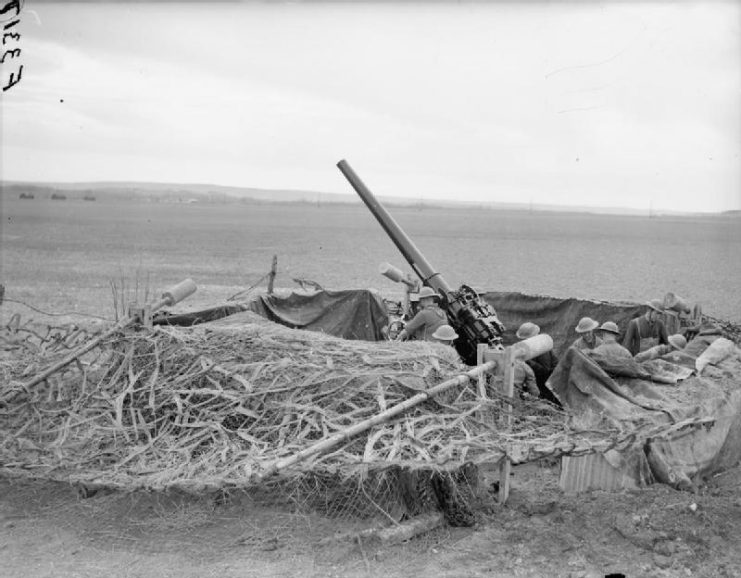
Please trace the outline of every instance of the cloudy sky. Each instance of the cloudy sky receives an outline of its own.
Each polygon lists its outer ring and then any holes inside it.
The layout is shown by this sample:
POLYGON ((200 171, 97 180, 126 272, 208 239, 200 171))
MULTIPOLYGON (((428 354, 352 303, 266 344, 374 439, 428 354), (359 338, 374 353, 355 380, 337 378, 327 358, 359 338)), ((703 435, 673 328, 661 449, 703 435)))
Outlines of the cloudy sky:
POLYGON ((489 3, 460 1, 424 3, 361 2, 127 3, 27 3, 20 23, 23 72, 22 82, 2 95, 2 175, 5 180, 62 181, 120 180, 195 183, 355 194, 334 165, 345 157, 376 194, 394 196, 707 211, 741 209, 741 2, 605 2, 489 3))

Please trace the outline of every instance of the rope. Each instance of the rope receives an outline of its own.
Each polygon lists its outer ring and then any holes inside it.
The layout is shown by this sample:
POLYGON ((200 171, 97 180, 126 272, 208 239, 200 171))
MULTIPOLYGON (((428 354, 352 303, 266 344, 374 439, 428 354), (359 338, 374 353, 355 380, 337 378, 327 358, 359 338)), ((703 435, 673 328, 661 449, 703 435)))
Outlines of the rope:
POLYGON ((267 278, 271 275, 269 271, 268 273, 262 276, 258 281, 248 288, 244 290, 242 290, 228 298, 227 301, 231 301, 238 297, 242 295, 247 294, 263 282, 267 278))

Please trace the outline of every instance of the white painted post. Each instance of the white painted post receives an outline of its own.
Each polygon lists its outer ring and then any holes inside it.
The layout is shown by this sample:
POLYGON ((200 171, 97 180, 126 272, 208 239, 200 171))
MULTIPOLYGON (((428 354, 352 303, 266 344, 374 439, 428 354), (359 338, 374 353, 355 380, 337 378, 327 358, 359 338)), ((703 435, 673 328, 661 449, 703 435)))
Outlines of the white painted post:
MULTIPOLYGON (((515 357, 512 347, 506 347, 504 354, 504 368, 503 393, 507 398, 512 399, 514 395, 514 377, 515 357)), ((508 498, 510 490, 511 461, 506 456, 500 460, 499 504, 504 504, 508 498)), ((505 402, 506 411, 505 422, 505 427, 510 430, 512 422, 512 405, 505 402)))

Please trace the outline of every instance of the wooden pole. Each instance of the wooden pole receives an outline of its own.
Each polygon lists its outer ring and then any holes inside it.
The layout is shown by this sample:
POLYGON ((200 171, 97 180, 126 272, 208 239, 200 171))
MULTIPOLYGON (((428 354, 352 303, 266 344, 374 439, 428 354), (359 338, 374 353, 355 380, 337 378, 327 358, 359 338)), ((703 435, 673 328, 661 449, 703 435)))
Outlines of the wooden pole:
POLYGON ((318 442, 313 445, 290 456, 273 462, 262 474, 258 476, 258 480, 272 475, 310 457, 327 451, 358 434, 392 418, 444 391, 466 383, 483 373, 493 370, 496 366, 496 362, 491 361, 474 368, 463 374, 445 381, 424 392, 418 394, 386 410, 318 442))
MULTIPOLYGON (((487 399, 486 390, 486 374, 481 373, 478 377, 478 384, 477 382, 479 396, 483 399, 487 399)), ((477 366, 484 363, 484 353, 487 349, 488 345, 480 342, 477 346, 477 366)))
MULTIPOLYGON (((515 353, 512 347, 505 348, 504 359, 504 369, 503 392, 506 397, 511 399, 514 395, 514 383, 515 353)), ((499 504, 503 505, 507 501, 510 490, 511 460, 505 456, 500 462, 500 477, 498 498, 499 504)), ((512 406, 508 404, 505 419, 505 426, 508 432, 511 428, 512 422, 512 406)))
POLYGON ((274 255, 272 260, 271 269, 269 273, 268 280, 267 294, 273 294, 274 286, 274 281, 277 274, 277 255, 274 255))
POLYGON ((382 529, 376 532, 375 535, 380 541, 386 544, 393 544, 408 540, 418 535, 425 533, 445 524, 445 519, 442 511, 420 515, 394 527, 382 529))

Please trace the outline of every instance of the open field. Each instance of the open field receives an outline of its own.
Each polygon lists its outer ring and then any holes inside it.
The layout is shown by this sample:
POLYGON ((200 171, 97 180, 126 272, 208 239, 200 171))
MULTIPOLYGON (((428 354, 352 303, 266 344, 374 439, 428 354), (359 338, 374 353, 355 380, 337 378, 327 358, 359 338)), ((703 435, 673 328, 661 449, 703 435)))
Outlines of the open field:
MULTIPOLYGON (((102 492, 86 498, 66 484, 0 479, 0 576, 52 577, 351 576, 361 577, 494 576, 594 578, 610 575, 674 578, 678 576, 737 576, 741 571, 741 467, 718 475, 693 494, 658 485, 643 491, 565 496, 557 489, 558 467, 553 462, 515 467, 511 500, 505 508, 490 502, 472 528, 443 528, 401 545, 385 547, 335 539, 346 523, 311 515, 254 507, 245 496, 233 495, 226 502, 211 496, 102 492)), ((311 278, 329 289, 375 287, 385 293, 398 293, 399 287, 377 274, 379 262, 405 263, 365 207, 330 205, 184 204, 133 203, 99 197, 97 202, 2 199, 1 278, 7 297, 52 312, 81 312, 113 317, 110 280, 124 278, 157 291, 190 276, 200 289, 178 309, 191 310, 217 303, 260 280, 276 253, 279 260, 278 286, 293 287, 292 277, 311 278)), ((741 218, 648 218, 560 214, 394 208, 390 211, 452 285, 465 282, 482 288, 600 299, 644 301, 672 290, 713 315, 741 323, 741 218)), ((0 306, 0 323, 6 323, 12 313, 53 321, 13 301, 0 306)))
MULTIPOLYGON (((268 271, 273 253, 279 256, 278 286, 291 287, 293 276, 311 279, 330 289, 375 287, 385 293, 396 293, 400 288, 378 274, 378 264, 384 261, 406 265, 396 249, 364 206, 324 205, 136 203, 98 197, 97 202, 2 199, 2 267, 0 278, 6 287, 6 296, 55 312, 76 311, 113 316, 109 280, 124 277, 159 290, 186 277, 192 277, 201 289, 182 306, 188 310, 221 301, 258 281, 268 271)), ((428 259, 453 286, 463 282, 485 289, 609 300, 645 301, 673 291, 691 302, 700 302, 708 314, 741 322, 741 219, 737 217, 672 218, 623 217, 580 214, 393 208, 391 212, 428 259)), ((8 306, 2 316, 15 309, 8 306)))

